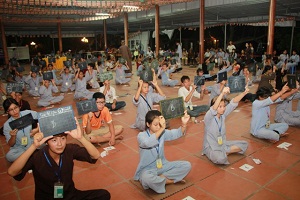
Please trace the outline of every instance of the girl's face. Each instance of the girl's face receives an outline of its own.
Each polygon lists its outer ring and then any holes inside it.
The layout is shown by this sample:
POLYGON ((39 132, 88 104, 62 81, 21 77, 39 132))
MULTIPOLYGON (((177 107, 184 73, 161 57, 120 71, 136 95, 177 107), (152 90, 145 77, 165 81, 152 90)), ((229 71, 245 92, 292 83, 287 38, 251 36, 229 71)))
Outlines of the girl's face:
POLYGON ((47 87, 48 88, 50 83, 49 80, 45 80, 45 87, 47 87))
POLYGON ((151 133, 156 133, 161 127, 159 122, 159 120, 160 122, 159 117, 157 117, 152 121, 153 122, 149 124, 148 122, 147 125, 151 133))
POLYGON ((83 72, 79 72, 78 76, 81 80, 83 77, 83 72))
POLYGON ((53 70, 53 66, 51 65, 48 66, 48 71, 52 71, 53 70))
POLYGON ((201 72, 198 72, 198 76, 203 76, 203 71, 199 71, 201 72))
POLYGON ((20 109, 19 106, 13 103, 12 103, 7 110, 7 113, 14 118, 15 118, 19 117, 20 113, 20 109))
POLYGON ((31 78, 36 78, 37 74, 34 72, 32 72, 31 76, 33 77, 31 78))
POLYGON ((148 83, 144 83, 142 84, 141 93, 146 94, 149 92, 149 84, 148 83))
POLYGON ((217 109, 217 114, 222 115, 223 115, 226 109, 226 106, 224 101, 221 101, 217 109))
POLYGON ((87 67, 88 70, 92 70, 93 69, 89 64, 87 67))

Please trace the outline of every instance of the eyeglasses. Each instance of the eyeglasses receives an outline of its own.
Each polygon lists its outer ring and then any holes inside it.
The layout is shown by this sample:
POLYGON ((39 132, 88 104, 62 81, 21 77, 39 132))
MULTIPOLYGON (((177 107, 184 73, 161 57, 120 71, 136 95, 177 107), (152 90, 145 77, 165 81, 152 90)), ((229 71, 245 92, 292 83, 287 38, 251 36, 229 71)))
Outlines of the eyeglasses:
POLYGON ((18 111, 19 107, 17 106, 11 109, 8 109, 7 112, 16 111, 18 111))
POLYGON ((99 101, 97 102, 95 103, 97 104, 105 104, 105 101, 99 101))

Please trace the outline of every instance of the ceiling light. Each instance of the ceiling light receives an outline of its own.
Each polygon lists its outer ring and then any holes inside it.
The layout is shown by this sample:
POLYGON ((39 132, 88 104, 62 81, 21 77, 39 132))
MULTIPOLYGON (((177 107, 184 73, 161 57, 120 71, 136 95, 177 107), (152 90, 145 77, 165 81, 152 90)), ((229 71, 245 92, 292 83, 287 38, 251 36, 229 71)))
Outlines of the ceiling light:
POLYGON ((31 42, 30 45, 35 46, 37 44, 35 42, 31 42))
POLYGON ((133 6, 123 5, 123 8, 132 9, 139 9, 139 7, 137 6, 133 6))
POLYGON ((95 13, 95 15, 100 16, 109 16, 111 14, 105 13, 95 13))

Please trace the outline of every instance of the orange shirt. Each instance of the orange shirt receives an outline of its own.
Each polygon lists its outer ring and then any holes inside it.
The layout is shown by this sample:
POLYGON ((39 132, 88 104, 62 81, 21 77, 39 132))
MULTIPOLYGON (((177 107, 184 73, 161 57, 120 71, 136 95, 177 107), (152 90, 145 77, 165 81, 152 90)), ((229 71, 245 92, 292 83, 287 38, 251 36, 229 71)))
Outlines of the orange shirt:
MULTIPOLYGON (((100 114, 101 115, 97 118, 94 114, 92 117, 90 121, 91 128, 92 130, 96 130, 100 128, 104 123, 104 122, 109 123, 113 122, 112 121, 112 118, 110 113, 107 107, 104 107, 100 114)), ((86 114, 82 116, 83 122, 83 127, 85 128, 87 126, 88 114, 86 114)))

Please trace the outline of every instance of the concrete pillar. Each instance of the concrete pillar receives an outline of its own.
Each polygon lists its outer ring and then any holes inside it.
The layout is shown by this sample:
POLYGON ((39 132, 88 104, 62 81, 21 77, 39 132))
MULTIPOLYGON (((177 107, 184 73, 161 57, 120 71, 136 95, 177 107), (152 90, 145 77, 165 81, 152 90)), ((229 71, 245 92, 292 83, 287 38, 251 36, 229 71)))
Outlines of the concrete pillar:
POLYGON ((128 13, 125 12, 124 15, 124 37, 125 45, 128 46, 128 28, 129 30, 128 23, 128 13))
POLYGON ((57 24, 57 34, 58 32, 57 36, 58 35, 59 49, 60 53, 63 51, 62 40, 61 26, 61 22, 59 21, 57 24))
POLYGON ((106 19, 104 19, 103 22, 103 28, 104 42, 104 48, 106 51, 107 47, 107 28, 106 19))

